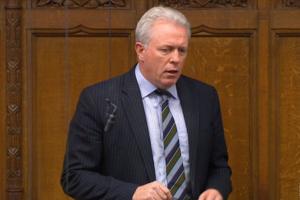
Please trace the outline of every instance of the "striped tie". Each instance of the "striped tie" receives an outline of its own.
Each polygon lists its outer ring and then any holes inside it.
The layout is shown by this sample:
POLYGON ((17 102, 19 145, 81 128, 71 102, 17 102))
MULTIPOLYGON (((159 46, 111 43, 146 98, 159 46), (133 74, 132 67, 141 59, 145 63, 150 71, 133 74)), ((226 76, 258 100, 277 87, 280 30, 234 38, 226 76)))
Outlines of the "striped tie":
POLYGON ((167 185, 171 192, 174 200, 188 200, 189 198, 186 190, 187 186, 185 176, 182 158, 179 144, 179 140, 176 125, 173 117, 170 111, 167 96, 172 95, 166 91, 155 91, 163 98, 161 106, 162 112, 162 122, 163 138, 164 148, 166 163, 166 172, 168 185, 167 185))

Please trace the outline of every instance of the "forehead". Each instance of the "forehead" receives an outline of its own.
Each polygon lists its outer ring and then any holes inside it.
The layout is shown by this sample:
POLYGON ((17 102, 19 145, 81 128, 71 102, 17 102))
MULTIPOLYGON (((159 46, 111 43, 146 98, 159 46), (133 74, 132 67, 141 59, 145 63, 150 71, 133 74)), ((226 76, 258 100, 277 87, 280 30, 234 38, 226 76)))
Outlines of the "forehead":
POLYGON ((164 20, 160 19, 160 20, 155 21, 152 26, 150 33, 150 41, 155 42, 153 41, 162 43, 165 42, 174 42, 187 43, 188 41, 188 33, 185 27, 173 21, 168 20, 164 20))

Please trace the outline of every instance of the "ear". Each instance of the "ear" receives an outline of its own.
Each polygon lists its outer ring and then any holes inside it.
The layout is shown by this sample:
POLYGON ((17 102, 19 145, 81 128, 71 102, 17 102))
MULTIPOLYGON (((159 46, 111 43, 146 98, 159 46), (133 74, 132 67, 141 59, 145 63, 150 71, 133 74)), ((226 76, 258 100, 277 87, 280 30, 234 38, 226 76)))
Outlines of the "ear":
POLYGON ((144 55, 145 49, 144 45, 140 42, 136 42, 135 45, 135 50, 139 61, 143 61, 144 59, 144 55))

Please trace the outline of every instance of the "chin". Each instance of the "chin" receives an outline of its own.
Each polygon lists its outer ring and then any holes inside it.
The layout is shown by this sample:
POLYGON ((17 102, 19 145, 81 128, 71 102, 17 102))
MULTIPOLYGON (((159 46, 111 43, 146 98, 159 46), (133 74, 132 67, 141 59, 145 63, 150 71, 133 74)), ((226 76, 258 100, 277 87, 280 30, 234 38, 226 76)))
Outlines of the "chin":
POLYGON ((170 78, 169 76, 168 78, 166 78, 158 80, 157 84, 159 88, 164 89, 166 89, 176 84, 176 83, 178 79, 178 77, 175 78, 175 77, 170 78))
POLYGON ((176 81, 171 81, 173 82, 168 82, 164 83, 161 85, 162 89, 166 89, 176 84, 176 81))

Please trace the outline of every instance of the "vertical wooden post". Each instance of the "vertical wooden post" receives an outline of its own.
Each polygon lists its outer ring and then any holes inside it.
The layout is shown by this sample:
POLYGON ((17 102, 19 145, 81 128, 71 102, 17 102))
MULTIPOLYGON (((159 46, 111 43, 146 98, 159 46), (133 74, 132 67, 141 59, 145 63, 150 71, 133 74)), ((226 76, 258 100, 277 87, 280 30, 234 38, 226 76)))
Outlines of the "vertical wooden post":
POLYGON ((259 161, 258 170, 258 190, 257 199, 262 200, 270 199, 270 190, 269 176, 270 172, 269 159, 269 153, 270 148, 269 139, 270 135, 269 124, 269 94, 269 82, 270 78, 269 69, 270 66, 269 61, 269 35, 270 11, 271 3, 267 0, 260 0, 257 5, 258 9, 258 86, 259 90, 258 92, 259 96, 257 97, 258 105, 258 112, 259 112, 257 121, 258 123, 258 163, 259 161))

